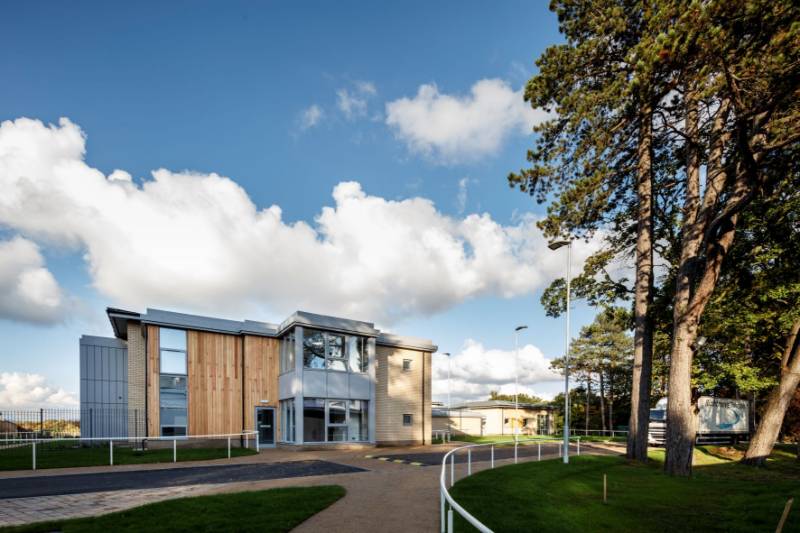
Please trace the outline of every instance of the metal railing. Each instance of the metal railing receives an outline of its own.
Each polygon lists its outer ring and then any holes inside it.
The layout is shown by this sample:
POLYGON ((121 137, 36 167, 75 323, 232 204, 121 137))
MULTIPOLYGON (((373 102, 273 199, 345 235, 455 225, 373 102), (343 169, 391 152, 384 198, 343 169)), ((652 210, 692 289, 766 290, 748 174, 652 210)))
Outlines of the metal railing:
POLYGON ((432 440, 441 439, 442 443, 446 443, 451 441, 452 434, 449 430, 432 430, 432 440))
MULTIPOLYGON (((455 459, 456 453, 465 449, 467 453, 467 472, 463 479, 472 475, 472 448, 490 447, 490 469, 495 468, 495 446, 514 446, 513 463, 517 464, 519 459, 518 450, 519 445, 527 446, 537 444, 536 460, 541 462, 541 452, 542 444, 554 443, 558 449, 559 457, 563 455, 563 440, 553 439, 538 439, 527 440, 521 439, 478 444, 470 444, 451 450, 444 455, 440 475, 440 533, 453 533, 454 529, 453 520, 455 511, 470 524, 482 533, 493 533, 491 529, 481 522, 455 501, 448 491, 447 481, 448 459, 449 461, 449 488, 455 483, 455 459)), ((576 454, 580 456, 580 437, 574 437, 576 445, 576 454)))
POLYGON ((629 431, 625 430, 600 430, 592 429, 588 430, 582 429, 570 429, 570 434, 576 435, 591 436, 609 436, 613 438, 617 436, 627 436, 629 431))
MULTIPOLYGON (((103 446, 108 445, 108 465, 114 465, 114 450, 116 441, 118 447, 136 445, 142 450, 154 443, 169 443, 165 446, 160 445, 156 448, 169 448, 171 442, 172 454, 172 462, 178 462, 178 444, 185 446, 191 443, 193 439, 199 441, 220 441, 226 444, 228 460, 232 457, 232 449, 237 447, 250 448, 251 442, 256 452, 260 452, 259 432, 250 430, 238 433, 205 435, 194 435, 170 437, 78 437, 52 438, 7 438, 0 441, 0 450, 31 446, 31 470, 37 470, 37 458, 43 448, 63 447, 65 443, 72 446, 68 449, 80 447, 103 446)), ((0 451, 0 460, 4 452, 0 451)))

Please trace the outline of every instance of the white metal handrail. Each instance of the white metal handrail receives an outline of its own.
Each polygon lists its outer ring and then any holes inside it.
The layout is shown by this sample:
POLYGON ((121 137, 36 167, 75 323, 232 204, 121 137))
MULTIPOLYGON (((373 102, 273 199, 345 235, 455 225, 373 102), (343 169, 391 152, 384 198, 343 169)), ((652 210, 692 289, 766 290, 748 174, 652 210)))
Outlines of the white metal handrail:
POLYGON ((177 436, 169 437, 158 436, 154 437, 75 437, 53 438, 38 438, 4 439, 2 449, 32 445, 32 469, 37 470, 37 444, 43 444, 67 441, 80 443, 86 441, 107 442, 109 446, 109 465, 114 466, 114 442, 132 442, 161 441, 172 442, 173 462, 177 462, 177 445, 178 441, 186 442, 192 439, 227 439, 227 458, 231 459, 231 439, 244 437, 245 441, 245 447, 249 448, 249 439, 253 437, 256 452, 260 452, 259 433, 254 430, 247 430, 239 433, 177 436))
MULTIPOLYGON (((461 450, 467 450, 468 457, 466 478, 472 474, 472 463, 471 454, 472 448, 484 447, 489 446, 491 450, 490 461, 490 468, 494 468, 494 446, 514 445, 514 464, 518 461, 517 447, 521 443, 539 444, 537 458, 541 461, 541 443, 554 443, 558 444, 559 455, 561 453, 563 441, 556 439, 546 439, 536 438, 491 442, 492 443, 471 444, 452 449, 444 455, 440 475, 440 532, 445 533, 453 533, 454 529, 453 522, 453 509, 481 533, 494 533, 491 529, 481 522, 455 501, 449 492, 446 483, 447 463, 450 459, 450 488, 455 482, 455 453, 461 450), (446 509, 449 504, 450 509, 446 509)), ((570 437, 575 439, 577 446, 577 455, 580 455, 580 437, 570 437)))

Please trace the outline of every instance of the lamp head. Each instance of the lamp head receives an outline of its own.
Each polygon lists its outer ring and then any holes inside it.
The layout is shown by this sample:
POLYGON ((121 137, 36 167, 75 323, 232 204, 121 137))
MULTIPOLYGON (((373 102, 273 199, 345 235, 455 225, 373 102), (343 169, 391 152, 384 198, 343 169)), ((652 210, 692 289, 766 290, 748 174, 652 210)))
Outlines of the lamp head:
POLYGON ((520 331, 528 328, 528 326, 526 325, 520 325, 515 328, 515 331, 519 332, 520 331))
POLYGON ((567 246, 571 244, 571 240, 563 240, 559 241, 555 241, 548 244, 548 248, 552 250, 556 250, 564 246, 567 246))

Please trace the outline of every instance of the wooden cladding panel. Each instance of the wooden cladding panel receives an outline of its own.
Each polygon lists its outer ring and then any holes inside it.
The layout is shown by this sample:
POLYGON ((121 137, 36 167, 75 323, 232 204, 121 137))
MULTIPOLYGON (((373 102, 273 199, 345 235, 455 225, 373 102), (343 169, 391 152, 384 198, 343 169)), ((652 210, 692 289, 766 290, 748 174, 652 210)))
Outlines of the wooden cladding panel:
POLYGON ((147 435, 153 437, 160 436, 160 414, 159 391, 159 373, 160 369, 159 360, 159 328, 148 324, 146 332, 147 336, 146 341, 146 353, 147 364, 146 374, 147 390, 146 394, 147 410, 147 435))
MULTIPOLYGON (((255 425, 254 415, 255 407, 278 407, 278 383, 280 342, 278 339, 252 336, 244 336, 244 423, 245 429, 250 430, 254 429, 255 425)), ((279 415, 276 408, 275 421, 275 436, 278 437, 278 421, 279 415)))
POLYGON ((239 433, 242 429, 242 339, 238 336, 196 331, 189 331, 187 340, 188 362, 188 430, 191 435, 239 433))

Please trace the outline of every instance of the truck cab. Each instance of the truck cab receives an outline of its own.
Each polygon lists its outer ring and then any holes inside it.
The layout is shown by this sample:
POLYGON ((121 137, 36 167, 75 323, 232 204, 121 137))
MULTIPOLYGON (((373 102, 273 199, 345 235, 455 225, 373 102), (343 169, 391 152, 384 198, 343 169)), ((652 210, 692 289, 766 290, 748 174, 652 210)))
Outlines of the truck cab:
MULTIPOLYGON (((707 396, 703 396, 698 399, 696 444, 733 443, 749 438, 749 403, 745 400, 718 398, 707 396)), ((666 438, 667 418, 667 398, 661 398, 650 412, 648 434, 648 444, 655 446, 664 446, 666 438)))

